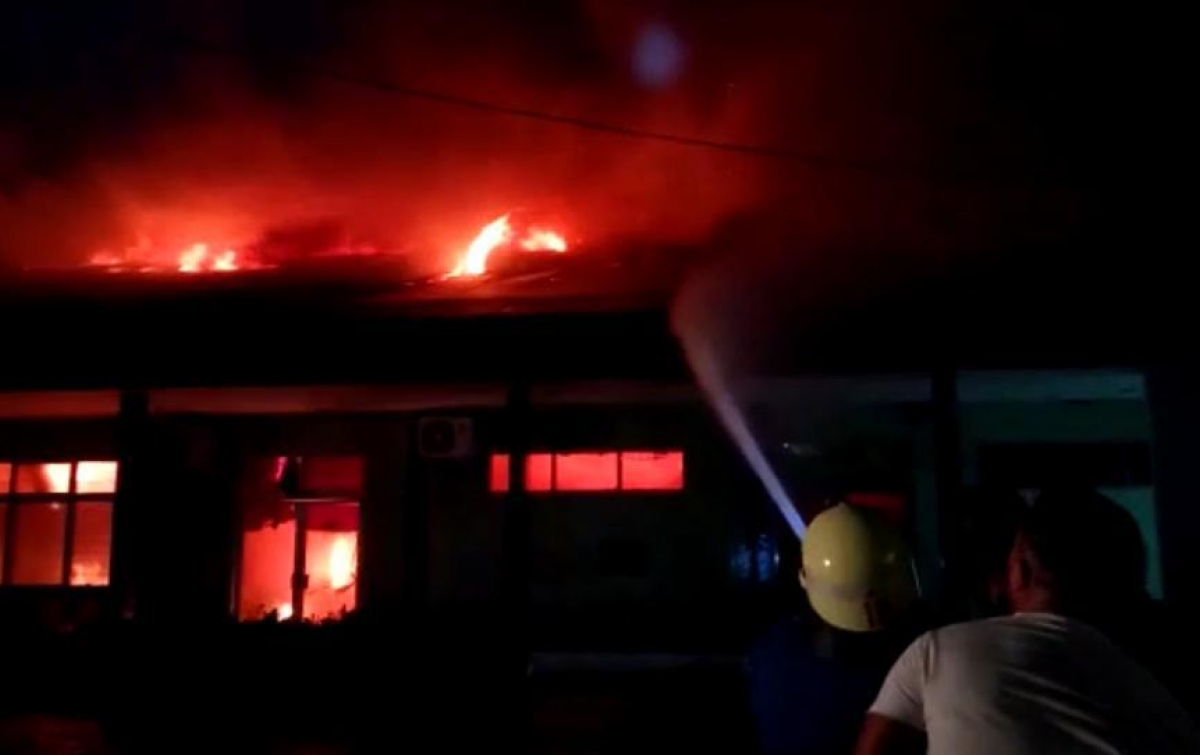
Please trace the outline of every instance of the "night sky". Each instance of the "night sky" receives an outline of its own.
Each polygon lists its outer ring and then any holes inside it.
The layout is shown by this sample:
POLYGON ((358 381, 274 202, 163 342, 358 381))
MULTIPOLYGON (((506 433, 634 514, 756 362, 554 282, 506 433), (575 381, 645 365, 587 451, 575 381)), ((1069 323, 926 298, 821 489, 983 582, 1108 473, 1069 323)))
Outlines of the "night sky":
POLYGON ((140 242, 180 245, 200 240, 243 245, 294 229, 323 229, 318 237, 414 255, 438 267, 488 219, 516 206, 550 214, 587 241, 623 236, 701 239, 728 234, 748 217, 769 216, 801 240, 880 241, 957 251, 996 238, 1080 239, 1122 215, 1127 226, 1166 209, 1177 100, 1169 18, 1159 14, 1122 15, 1089 4, 908 2, 470 2, 200 1, 96 0, 87 4, 10 0, 0 10, 0 258, 10 263, 64 263, 140 242), (763 156, 628 137, 439 103, 346 82, 346 78, 664 134, 766 148, 763 156))

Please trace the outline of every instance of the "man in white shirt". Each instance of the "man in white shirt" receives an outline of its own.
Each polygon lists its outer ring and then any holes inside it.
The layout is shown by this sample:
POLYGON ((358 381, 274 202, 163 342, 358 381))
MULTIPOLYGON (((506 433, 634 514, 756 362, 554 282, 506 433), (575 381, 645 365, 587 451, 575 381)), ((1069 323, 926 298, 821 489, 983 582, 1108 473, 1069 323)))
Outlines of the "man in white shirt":
POLYGON ((1022 755, 1026 753, 1200 753, 1200 735, 1193 721, 1153 677, 1091 625, 1072 617, 1089 616, 1105 597, 1105 583, 1126 578, 1112 566, 1127 561, 1111 550, 1121 546, 1106 535, 1111 528, 1091 526, 1077 512, 1036 505, 1023 523, 1008 560, 1007 593, 1014 615, 956 625, 927 633, 910 646, 892 668, 865 722, 856 752, 860 755, 926 751, 935 755, 1022 755))

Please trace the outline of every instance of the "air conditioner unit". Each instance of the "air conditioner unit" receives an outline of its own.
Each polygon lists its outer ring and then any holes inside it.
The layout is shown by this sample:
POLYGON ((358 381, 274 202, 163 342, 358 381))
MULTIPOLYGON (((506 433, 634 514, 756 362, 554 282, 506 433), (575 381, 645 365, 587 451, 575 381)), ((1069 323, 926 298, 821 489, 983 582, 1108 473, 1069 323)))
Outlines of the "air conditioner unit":
POLYGON ((425 417, 418 421, 418 451, 422 458, 462 458, 470 455, 474 452, 473 431, 473 421, 467 418, 425 417))

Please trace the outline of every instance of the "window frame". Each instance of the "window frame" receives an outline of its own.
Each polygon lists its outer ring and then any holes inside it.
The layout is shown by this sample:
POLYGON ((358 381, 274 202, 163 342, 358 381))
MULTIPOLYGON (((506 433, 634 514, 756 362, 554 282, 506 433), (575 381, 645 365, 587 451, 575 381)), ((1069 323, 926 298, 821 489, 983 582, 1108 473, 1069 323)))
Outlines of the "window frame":
POLYGON ((0 502, 6 504, 3 536, 5 540, 0 549, 2 556, 0 563, 0 589, 107 589, 111 586, 112 548, 112 520, 115 501, 120 482, 120 463, 114 459, 77 458, 73 459, 7 459, 0 462, 8 466, 9 474, 7 490, 0 491, 0 502), (12 572, 15 559, 18 506, 48 505, 61 502, 67 508, 63 527, 62 562, 58 581, 53 583, 12 583, 12 572), (99 503, 109 506, 110 535, 107 559, 108 576, 104 584, 72 584, 71 578, 72 563, 74 559, 77 521, 77 507, 78 503, 99 503), (60 492, 18 492, 19 468, 47 464, 69 464, 68 490, 60 492), (78 491, 78 468, 81 463, 112 463, 115 471, 112 491, 84 493, 78 491))
MULTIPOLYGON (((309 587, 311 576, 307 569, 309 521, 309 507, 314 505, 351 504, 356 508, 357 523, 355 533, 356 560, 361 557, 363 500, 366 493, 366 456, 361 454, 271 454, 276 462, 282 461, 274 481, 279 488, 282 501, 292 506, 295 519, 295 532, 292 537, 291 570, 289 577, 289 604, 292 613, 288 618, 278 617, 280 622, 319 623, 324 619, 305 619, 305 592, 309 587), (303 464, 304 459, 354 459, 358 466, 359 481, 357 491, 346 488, 299 488, 287 491, 284 479, 289 474, 293 463, 303 464)), ((239 522, 235 533, 236 545, 236 564, 233 572, 232 613, 237 623, 253 623, 263 621, 267 616, 242 616, 243 583, 246 558, 245 535, 247 531, 241 521, 242 513, 239 509, 239 522)), ((358 610, 360 597, 361 563, 359 559, 354 572, 352 612, 358 610)))
MULTIPOLYGON (((681 495, 688 490, 687 450, 681 447, 663 448, 601 448, 589 447, 576 449, 532 449, 525 454, 525 492, 532 496, 603 497, 660 497, 681 495), (616 459, 616 483, 614 487, 590 489, 582 488, 560 488, 558 480, 558 464, 560 456, 591 455, 614 455, 616 459), (681 477, 679 487, 627 487, 625 477, 625 458, 626 454, 679 454, 681 464, 681 477), (550 463, 548 487, 529 487, 528 460, 535 456, 548 457, 550 463)), ((508 450, 492 449, 487 456, 487 491, 490 496, 503 496, 509 492, 512 482, 507 471, 512 455, 508 450), (495 470, 504 467, 502 487, 495 485, 495 470)))

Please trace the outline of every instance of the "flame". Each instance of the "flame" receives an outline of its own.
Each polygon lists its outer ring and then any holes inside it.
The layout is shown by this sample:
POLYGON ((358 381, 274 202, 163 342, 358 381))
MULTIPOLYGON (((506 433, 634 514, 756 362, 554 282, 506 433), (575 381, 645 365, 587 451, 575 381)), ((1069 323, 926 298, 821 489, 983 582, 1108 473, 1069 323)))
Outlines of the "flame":
MULTIPOLYGON (((116 490, 117 463, 109 461, 81 461, 76 464, 75 479, 77 493, 112 493, 116 490)), ((37 466, 41 476, 42 492, 68 492, 70 488, 72 464, 68 463, 44 463, 37 466)))
POLYGON ((448 277, 478 276, 487 272, 489 256, 497 249, 507 245, 515 245, 525 251, 562 253, 568 251, 568 243, 563 235, 546 227, 530 226, 519 237, 513 227, 509 214, 505 214, 485 226, 475 238, 448 277))
POLYGON ((240 269, 237 252, 229 248, 219 252, 211 252, 208 243, 195 243, 183 251, 178 257, 177 268, 180 272, 187 273, 210 272, 230 272, 240 269))
POLYGON ((74 586, 106 586, 109 582, 107 566, 94 561, 85 561, 71 564, 70 584, 74 586))
POLYGON ((531 228, 521 243, 521 248, 527 251, 549 251, 559 253, 566 252, 568 247, 565 238, 560 234, 551 230, 539 228, 531 228))
POLYGON ((101 252, 92 255, 89 259, 89 265, 107 268, 114 272, 134 271, 148 273, 172 270, 187 274, 232 272, 263 266, 232 248, 220 248, 205 242, 193 243, 177 253, 162 253, 144 241, 120 254, 101 252))
POLYGON ((293 617, 294 611, 292 604, 288 602, 278 604, 274 609, 279 621, 285 621, 290 619, 293 617))
POLYGON ((345 534, 337 537, 330 549, 327 566, 330 584, 333 589, 338 590, 351 586, 354 582, 357 557, 357 549, 356 536, 352 534, 345 534))
POLYGON ((46 463, 39 466, 46 492, 67 492, 70 486, 71 468, 71 463, 46 463))
POLYGON ((76 467, 76 491, 80 493, 111 493, 116 491, 117 462, 106 461, 79 461, 76 467))

